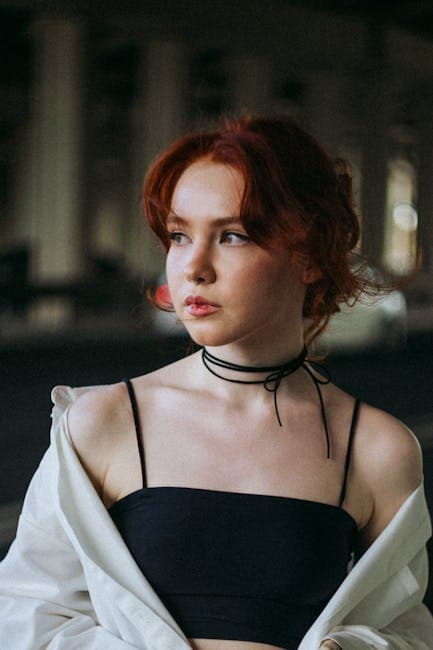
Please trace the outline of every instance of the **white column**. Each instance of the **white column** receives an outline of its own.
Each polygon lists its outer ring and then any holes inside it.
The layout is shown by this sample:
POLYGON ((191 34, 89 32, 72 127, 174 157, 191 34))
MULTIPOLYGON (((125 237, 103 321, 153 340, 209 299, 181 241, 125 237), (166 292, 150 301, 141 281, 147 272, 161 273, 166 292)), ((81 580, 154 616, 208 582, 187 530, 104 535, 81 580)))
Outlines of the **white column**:
POLYGON ((423 270, 420 276, 424 281, 424 285, 429 288, 429 294, 433 298, 433 194, 432 190, 433 178, 433 98, 430 93, 423 97, 418 110, 418 185, 417 189, 418 229, 418 241, 423 253, 423 270))
POLYGON ((186 109, 187 61, 183 45, 175 41, 151 41, 143 52, 142 60, 137 79, 138 98, 134 109, 135 175, 131 194, 134 198, 129 225, 125 235, 125 250, 130 266, 148 278, 156 277, 164 267, 164 255, 154 235, 144 223, 140 207, 141 188, 145 172, 149 164, 162 149, 184 133, 186 129, 185 113, 186 109))
MULTIPOLYGON (((33 24, 34 56, 34 86, 32 92, 32 107, 25 168, 21 173, 21 187, 17 188, 17 235, 30 240, 34 253, 32 273, 34 281, 60 281, 73 278, 82 270, 82 256, 80 215, 82 197, 81 170, 82 54, 82 31, 80 23, 65 19, 42 19, 33 24)), ((55 317, 51 309, 49 318, 55 317)))
POLYGON ((362 185, 361 204, 362 222, 362 251, 372 262, 376 266, 380 267, 383 263, 385 227, 385 214, 388 170, 387 134, 388 130, 388 99, 386 89, 386 82, 381 73, 371 75, 364 89, 364 118, 361 129, 362 159, 361 163, 362 185))
POLYGON ((377 268, 383 266, 385 236, 386 204, 388 177, 388 159, 389 155, 387 138, 392 120, 394 87, 392 75, 393 70, 389 62, 389 51, 386 32, 381 24, 370 24, 365 34, 363 71, 360 80, 361 95, 360 102, 362 107, 363 117, 360 123, 362 158, 361 164, 362 182, 361 209, 363 218, 362 225, 362 251, 377 268))

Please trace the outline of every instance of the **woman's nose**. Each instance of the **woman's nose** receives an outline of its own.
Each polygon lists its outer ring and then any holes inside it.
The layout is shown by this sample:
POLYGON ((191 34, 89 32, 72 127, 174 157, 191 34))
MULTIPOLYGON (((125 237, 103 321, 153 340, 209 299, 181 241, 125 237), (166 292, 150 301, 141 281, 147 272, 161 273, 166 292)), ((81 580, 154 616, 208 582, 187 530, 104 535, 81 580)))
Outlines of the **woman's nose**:
POLYGON ((215 282, 216 274, 212 259, 209 251, 205 249, 197 249, 191 252, 191 255, 184 267, 184 274, 187 281, 196 284, 215 282))

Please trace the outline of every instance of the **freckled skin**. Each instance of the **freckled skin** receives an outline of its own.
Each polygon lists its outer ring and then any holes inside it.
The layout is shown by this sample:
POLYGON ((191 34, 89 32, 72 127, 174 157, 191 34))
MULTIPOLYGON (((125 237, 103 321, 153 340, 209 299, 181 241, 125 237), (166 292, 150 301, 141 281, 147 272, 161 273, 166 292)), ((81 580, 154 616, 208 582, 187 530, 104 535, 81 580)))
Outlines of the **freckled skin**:
POLYGON ((169 229, 172 234, 172 242, 167 258, 167 275, 170 292, 177 313, 196 342, 207 347, 218 346, 218 355, 229 358, 242 356, 242 350, 255 349, 258 359, 262 356, 267 365, 295 356, 302 347, 302 310, 305 294, 305 284, 302 276, 303 270, 292 262, 287 251, 271 251, 260 247, 246 237, 247 233, 240 222, 221 226, 216 220, 226 217, 238 216, 243 187, 243 181, 240 173, 229 167, 203 159, 188 167, 179 180, 173 195, 171 209, 186 222, 170 224, 169 229), (203 318, 193 318, 183 304, 184 298, 192 292, 220 305, 220 310, 203 318), (269 340, 275 340, 274 359, 269 358, 269 340))

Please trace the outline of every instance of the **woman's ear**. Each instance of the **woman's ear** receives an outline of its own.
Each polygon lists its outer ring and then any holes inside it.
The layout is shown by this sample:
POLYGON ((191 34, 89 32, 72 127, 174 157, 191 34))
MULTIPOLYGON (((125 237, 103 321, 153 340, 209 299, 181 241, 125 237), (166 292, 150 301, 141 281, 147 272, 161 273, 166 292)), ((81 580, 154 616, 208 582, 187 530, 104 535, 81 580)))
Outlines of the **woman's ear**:
POLYGON ((301 272, 301 279, 304 284, 311 284, 316 281, 322 277, 322 273, 318 266, 314 264, 309 255, 299 252, 294 252, 292 256, 292 260, 295 265, 297 265, 301 272))

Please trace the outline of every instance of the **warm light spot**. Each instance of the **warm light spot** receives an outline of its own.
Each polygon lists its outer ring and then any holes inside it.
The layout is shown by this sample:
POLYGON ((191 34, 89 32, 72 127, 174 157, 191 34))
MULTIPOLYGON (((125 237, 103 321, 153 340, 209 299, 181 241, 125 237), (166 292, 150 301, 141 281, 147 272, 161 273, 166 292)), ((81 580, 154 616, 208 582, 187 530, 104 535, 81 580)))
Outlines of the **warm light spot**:
POLYGON ((416 230, 418 225, 418 217, 417 212, 413 205, 409 203, 401 203, 395 205, 392 212, 392 216, 394 224, 402 230, 406 232, 411 232, 416 230))
POLYGON ((418 217, 415 206, 416 198, 416 172, 412 162, 402 157, 396 157, 390 163, 388 169, 385 233, 384 264, 392 272, 399 275, 403 275, 410 272, 415 266, 417 254, 417 239, 418 217))
POLYGON ((156 303, 162 307, 172 307, 172 302, 170 292, 167 284, 163 284, 158 287, 155 292, 155 297, 156 303))

